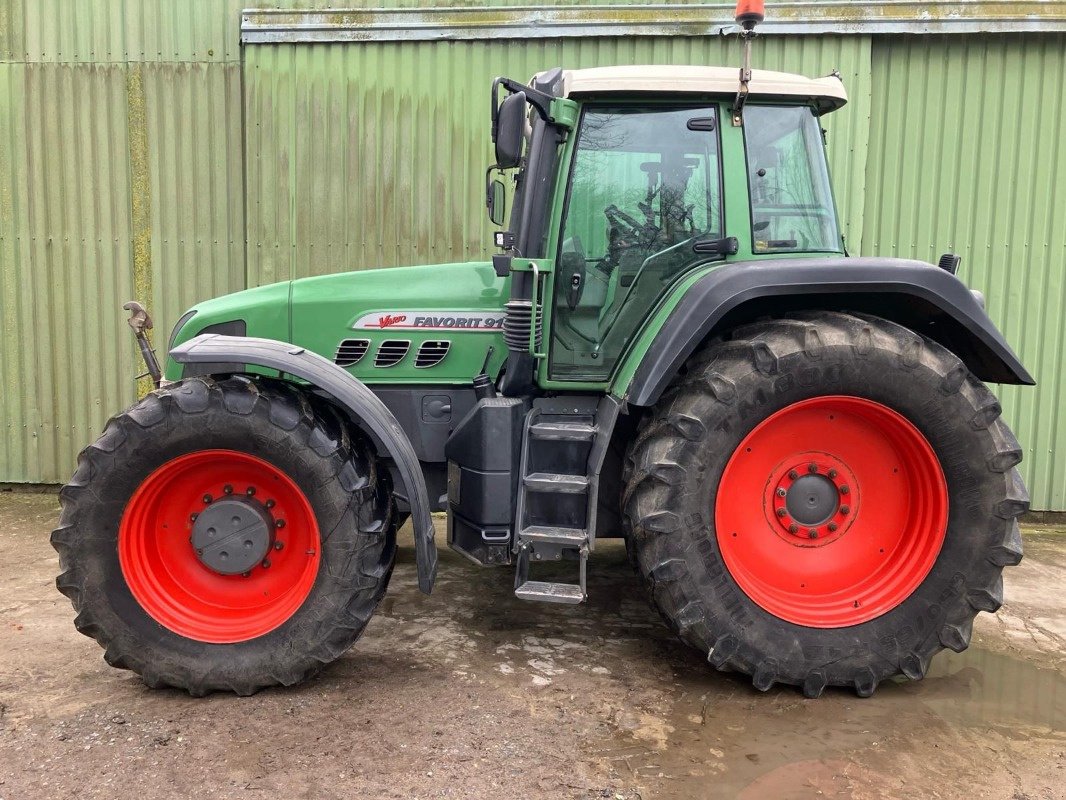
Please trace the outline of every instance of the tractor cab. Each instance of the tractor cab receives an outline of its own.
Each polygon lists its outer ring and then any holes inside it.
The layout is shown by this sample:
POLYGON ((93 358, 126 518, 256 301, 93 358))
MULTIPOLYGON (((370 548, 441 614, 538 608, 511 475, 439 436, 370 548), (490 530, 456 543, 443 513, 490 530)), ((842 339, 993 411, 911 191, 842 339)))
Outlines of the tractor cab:
MULTIPOLYGON (((513 280, 511 301, 531 304, 539 325, 550 323, 550 344, 537 381, 544 388, 576 381, 607 383, 655 305, 687 278, 731 261, 841 254, 844 250, 829 180, 821 117, 846 103, 845 89, 836 75, 815 80, 783 73, 752 71, 743 85, 735 69, 716 67, 627 66, 541 72, 526 85, 501 77, 493 86, 493 128, 497 162, 491 169, 487 197, 492 221, 504 223, 501 207, 508 193, 512 198, 508 229, 498 234, 500 275, 512 271, 516 259, 534 259, 546 285, 536 287, 536 304, 530 280, 513 280), (501 87, 510 93, 498 102, 501 87)), ((511 381, 529 372, 520 352, 511 365, 511 381)), ((511 331, 515 343, 529 341, 529 329, 511 331)))

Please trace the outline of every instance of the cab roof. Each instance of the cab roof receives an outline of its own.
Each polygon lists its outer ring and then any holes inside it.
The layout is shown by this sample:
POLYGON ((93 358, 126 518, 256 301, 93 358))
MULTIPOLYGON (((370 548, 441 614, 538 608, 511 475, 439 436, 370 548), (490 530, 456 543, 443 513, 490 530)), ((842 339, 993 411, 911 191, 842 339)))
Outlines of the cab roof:
MULTIPOLYGON (((562 95, 568 97, 586 97, 592 95, 645 93, 662 94, 703 94, 735 96, 739 87, 739 67, 643 65, 564 70, 562 74, 562 95)), ((784 99, 815 103, 820 113, 827 113, 843 106, 848 101, 843 82, 835 76, 813 79, 794 74, 753 69, 749 87, 749 99, 784 99)))

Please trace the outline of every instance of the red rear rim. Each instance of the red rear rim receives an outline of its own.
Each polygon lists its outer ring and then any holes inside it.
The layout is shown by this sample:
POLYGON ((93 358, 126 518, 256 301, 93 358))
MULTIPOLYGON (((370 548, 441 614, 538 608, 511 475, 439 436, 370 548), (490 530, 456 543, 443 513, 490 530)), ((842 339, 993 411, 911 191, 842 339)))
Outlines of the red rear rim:
POLYGON ((234 643, 262 636, 287 621, 307 598, 318 574, 320 541, 316 518, 306 497, 289 476, 260 458, 231 450, 205 450, 175 458, 157 469, 139 486, 126 507, 119 529, 118 548, 121 571, 134 597, 151 617, 168 629, 187 638, 210 643, 234 643), (238 574, 225 574, 225 558, 233 566, 235 557, 256 561, 238 574))
POLYGON ((717 538, 724 561, 739 586, 756 604, 779 618, 807 627, 832 628, 860 624, 893 609, 913 593, 935 563, 946 535, 949 499, 944 475, 932 447, 914 425, 892 409, 867 399, 845 396, 825 396, 795 403, 768 417, 745 438, 727 463, 717 494, 715 513, 717 538))

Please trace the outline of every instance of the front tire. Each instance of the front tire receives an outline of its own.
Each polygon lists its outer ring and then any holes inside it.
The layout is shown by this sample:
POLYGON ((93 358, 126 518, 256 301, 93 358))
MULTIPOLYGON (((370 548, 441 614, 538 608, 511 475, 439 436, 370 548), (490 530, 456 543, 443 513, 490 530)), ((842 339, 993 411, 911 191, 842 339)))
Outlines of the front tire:
POLYGON ((225 379, 193 378, 156 391, 109 422, 100 438, 81 453, 76 474, 61 493, 62 515, 51 540, 61 559, 57 588, 72 600, 78 630, 99 642, 110 665, 136 671, 150 687, 175 686, 197 696, 221 689, 245 695, 274 684, 290 685, 305 679, 344 653, 357 640, 386 589, 395 556, 394 513, 386 475, 379 472, 369 446, 354 434, 331 407, 282 382, 238 376, 225 379))
POLYGON ((1021 561, 1021 542, 1017 519, 1028 507, 1028 497, 1016 468, 1022 453, 992 394, 948 350, 910 330, 879 318, 823 312, 747 325, 697 353, 643 424, 627 455, 623 515, 628 546, 660 612, 683 640, 705 653, 716 668, 746 673, 764 692, 776 683, 800 686, 808 697, 818 697, 826 686, 847 686, 868 697, 882 680, 901 673, 915 680, 924 676, 932 656, 945 646, 957 651, 967 648, 976 612, 997 610, 1002 601, 1002 567, 1021 561))

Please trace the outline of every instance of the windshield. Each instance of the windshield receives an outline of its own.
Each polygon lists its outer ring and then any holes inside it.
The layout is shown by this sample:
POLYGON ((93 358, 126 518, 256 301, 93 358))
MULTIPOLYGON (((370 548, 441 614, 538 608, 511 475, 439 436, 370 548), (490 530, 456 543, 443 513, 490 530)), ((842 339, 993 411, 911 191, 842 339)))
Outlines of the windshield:
POLYGON ((753 252, 841 251, 842 247, 831 191, 819 120, 810 107, 764 106, 748 105, 744 112, 748 177, 752 211, 753 252))

